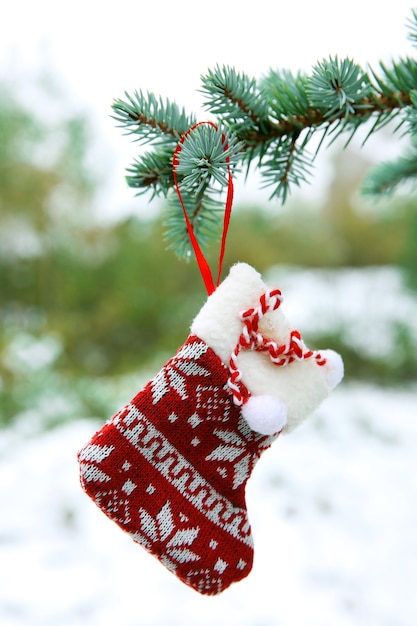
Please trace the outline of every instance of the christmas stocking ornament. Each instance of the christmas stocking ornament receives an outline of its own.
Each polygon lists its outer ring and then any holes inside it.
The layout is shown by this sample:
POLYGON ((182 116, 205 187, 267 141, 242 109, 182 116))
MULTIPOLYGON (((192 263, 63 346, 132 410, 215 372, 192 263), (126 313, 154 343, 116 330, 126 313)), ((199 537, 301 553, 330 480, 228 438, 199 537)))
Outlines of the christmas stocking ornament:
POLYGON ((289 432, 320 404, 343 377, 343 365, 340 356, 332 351, 313 352, 306 347, 299 332, 291 328, 281 309, 282 295, 278 289, 269 289, 255 270, 247 264, 237 264, 207 300, 191 326, 191 334, 177 352, 134 398, 104 425, 78 453, 82 487, 104 513, 186 584, 203 594, 215 595, 249 574, 253 560, 253 541, 245 501, 245 485, 262 452, 282 433, 289 432))

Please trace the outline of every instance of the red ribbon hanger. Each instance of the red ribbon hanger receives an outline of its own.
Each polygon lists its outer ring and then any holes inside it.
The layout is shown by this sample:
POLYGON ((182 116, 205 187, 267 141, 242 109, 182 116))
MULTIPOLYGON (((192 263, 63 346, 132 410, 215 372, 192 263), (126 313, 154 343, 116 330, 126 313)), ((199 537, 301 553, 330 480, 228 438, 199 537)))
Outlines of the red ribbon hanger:
MULTIPOLYGON (((180 153, 185 140, 189 134, 202 124, 207 124, 218 130, 218 128, 212 121, 203 121, 195 124, 182 136, 174 152, 173 159, 173 170, 174 184, 184 215, 190 239, 196 258, 208 295, 211 295, 220 283, 227 236, 230 220, 232 208, 234 188, 230 165, 230 157, 226 156, 226 161, 228 165, 228 185, 224 216, 222 237, 219 254, 219 264, 216 284, 214 282, 212 272, 195 235, 193 227, 187 213, 180 190, 177 178, 177 168, 180 162, 180 153)), ((226 136, 222 133, 222 141, 225 152, 228 148, 226 136)))

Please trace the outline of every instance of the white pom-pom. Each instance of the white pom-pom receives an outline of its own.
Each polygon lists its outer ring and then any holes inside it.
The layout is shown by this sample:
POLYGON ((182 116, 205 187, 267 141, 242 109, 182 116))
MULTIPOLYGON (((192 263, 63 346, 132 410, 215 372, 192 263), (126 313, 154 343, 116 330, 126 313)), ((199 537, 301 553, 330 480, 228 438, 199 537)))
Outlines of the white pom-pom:
POLYGON ((263 435, 270 435, 280 432, 287 422, 287 410, 285 405, 276 396, 268 395, 261 395, 257 396, 251 396, 242 408, 242 415, 247 422, 251 429, 263 435))

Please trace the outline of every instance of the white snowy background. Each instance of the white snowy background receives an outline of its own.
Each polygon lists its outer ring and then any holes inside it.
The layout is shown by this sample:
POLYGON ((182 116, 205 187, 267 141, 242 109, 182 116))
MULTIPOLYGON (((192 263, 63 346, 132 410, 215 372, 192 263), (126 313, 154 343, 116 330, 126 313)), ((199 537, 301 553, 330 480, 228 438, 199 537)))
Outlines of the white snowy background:
MULTIPOLYGON (((255 538, 255 565, 249 577, 215 598, 202 597, 184 585, 108 520, 79 487, 76 453, 101 423, 79 418, 47 430, 57 414, 77 413, 77 390, 61 389, 52 367, 60 346, 50 337, 41 342, 22 335, 13 344, 8 358, 27 375, 27 362, 32 363, 34 380, 45 371, 45 394, 9 428, 0 432, 0 626, 396 626, 417 626, 417 384, 405 389, 344 383, 303 426, 286 438, 282 437, 263 455, 248 484, 248 508, 255 538)), ((0 22, 0 72, 22 91, 40 68, 58 76, 71 95, 71 105, 78 109, 87 104, 103 142, 99 151, 110 172, 99 203, 102 211, 138 208, 124 182, 125 168, 135 151, 110 120, 110 103, 125 91, 140 88, 174 99, 195 112, 201 104, 199 75, 220 62, 258 77, 271 67, 310 70, 312 64, 329 54, 348 55, 363 65, 410 54, 403 24, 415 3, 404 0, 391 3, 353 1, 337 6, 321 0, 285 4, 268 0, 254 4, 216 0, 205 6, 186 0, 143 3, 133 0, 120 0, 116 4, 93 0, 74 0, 69 5, 48 0, 16 0, 2 6, 0 22)), ((389 268, 362 271, 278 273, 288 315, 302 331, 336 327, 354 347, 360 346, 370 354, 395 355, 395 323, 408 325, 417 350, 417 302, 405 292, 398 274, 389 268)), ((137 391, 148 373, 141 372, 95 392, 123 403, 137 391)), ((318 167, 315 182, 305 192, 316 194, 321 173, 318 167)), ((369 142, 370 152, 382 155, 377 139, 369 142)))
MULTIPOLYGON (((404 389, 382 388, 365 384, 342 384, 309 420, 291 435, 279 439, 261 458, 248 484, 247 502, 255 539, 255 564, 250 576, 216 597, 204 597, 185 587, 153 557, 135 544, 94 505, 79 487, 76 453, 101 423, 80 418, 43 433, 43 412, 23 415, 13 428, 1 432, 0 455, 0 625, 5 626, 210 626, 417 626, 417 385, 404 389)), ((284 291, 286 312, 303 331, 313 330, 320 324, 342 323, 358 343, 379 343, 382 351, 388 348, 394 322, 403 321, 410 329, 417 349, 417 299, 405 291, 399 274, 391 268, 327 271, 282 269, 270 271, 284 291)), ((122 393, 130 393, 128 400, 143 382, 143 372, 136 379, 128 378, 122 393)))

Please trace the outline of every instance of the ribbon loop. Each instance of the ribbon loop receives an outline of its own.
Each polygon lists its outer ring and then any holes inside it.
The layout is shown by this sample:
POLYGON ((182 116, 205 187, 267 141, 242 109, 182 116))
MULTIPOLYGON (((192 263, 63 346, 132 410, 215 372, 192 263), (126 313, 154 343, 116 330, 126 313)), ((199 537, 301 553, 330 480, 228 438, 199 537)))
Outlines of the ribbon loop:
MULTIPOLYGON (((195 235, 193 227, 186 210, 177 179, 177 168, 180 162, 180 154, 185 140, 189 134, 202 124, 206 124, 211 126, 218 131, 218 127, 213 122, 207 121, 197 122, 187 132, 183 134, 175 149, 172 163, 175 189, 177 194, 183 211, 188 233, 200 271, 203 280, 208 294, 211 295, 220 283, 228 230, 229 226, 232 208, 234 189, 232 176, 230 166, 230 157, 226 156, 226 161, 228 165, 228 183, 221 242, 220 246, 218 270, 216 284, 214 281, 211 269, 195 235)), ((228 148, 228 146, 225 135, 221 134, 225 152, 228 148)))

